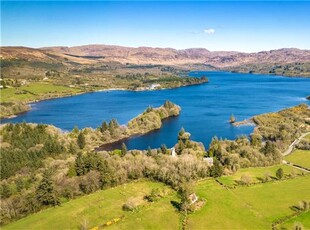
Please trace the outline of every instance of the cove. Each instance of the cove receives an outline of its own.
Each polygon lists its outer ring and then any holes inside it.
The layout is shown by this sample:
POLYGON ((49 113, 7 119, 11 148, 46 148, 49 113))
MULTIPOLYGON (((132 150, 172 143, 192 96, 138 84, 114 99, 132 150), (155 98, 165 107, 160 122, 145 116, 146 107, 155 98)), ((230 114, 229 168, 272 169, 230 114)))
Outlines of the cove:
POLYGON ((253 126, 232 127, 228 121, 232 113, 238 121, 246 119, 258 114, 276 111, 303 103, 310 103, 304 98, 310 94, 310 79, 254 74, 245 74, 225 72, 199 72, 190 72, 190 76, 205 76, 209 77, 209 83, 205 84, 166 90, 134 92, 130 91, 107 91, 91 93, 39 102, 32 104, 32 110, 11 119, 4 119, 0 123, 13 122, 23 122, 42 123, 54 125, 64 130, 72 130, 76 125, 80 128, 88 127, 97 128, 103 120, 117 119, 120 124, 125 124, 132 118, 143 112, 149 105, 156 107, 162 105, 167 99, 181 106, 182 111, 179 117, 172 118, 165 120, 161 129, 142 136, 137 136, 123 141, 129 149, 139 149, 156 148, 163 144, 171 147, 176 143, 177 133, 183 127, 192 134, 191 139, 203 143, 207 148, 213 136, 221 138, 233 139, 240 135, 249 135, 253 130, 253 126))

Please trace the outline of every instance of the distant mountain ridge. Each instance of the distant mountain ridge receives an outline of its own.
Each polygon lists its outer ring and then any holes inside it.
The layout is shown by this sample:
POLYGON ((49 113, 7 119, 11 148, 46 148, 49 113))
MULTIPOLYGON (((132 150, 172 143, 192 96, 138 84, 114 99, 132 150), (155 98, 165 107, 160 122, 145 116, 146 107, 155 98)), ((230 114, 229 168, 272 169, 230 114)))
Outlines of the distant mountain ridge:
POLYGON ((35 61, 57 62, 64 58, 80 63, 85 63, 108 62, 113 61, 122 63, 143 64, 155 64, 174 65, 191 64, 195 63, 211 65, 218 68, 222 68, 231 67, 249 64, 268 64, 275 63, 284 64, 298 62, 310 62, 310 50, 303 50, 295 48, 286 48, 274 50, 257 52, 258 53, 245 53, 233 51, 212 51, 202 48, 194 48, 179 50, 168 48, 163 48, 141 47, 135 48, 110 45, 85 45, 83 46, 76 46, 70 47, 60 46, 37 48, 39 49, 24 47, 1 47, 0 59, 25 59, 35 61))

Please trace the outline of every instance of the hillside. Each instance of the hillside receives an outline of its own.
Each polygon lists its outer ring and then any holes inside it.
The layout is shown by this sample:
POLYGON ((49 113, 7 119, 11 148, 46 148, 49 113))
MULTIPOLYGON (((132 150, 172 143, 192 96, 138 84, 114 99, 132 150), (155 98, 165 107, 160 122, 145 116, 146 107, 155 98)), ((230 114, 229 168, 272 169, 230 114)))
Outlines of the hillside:
POLYGON ((64 58, 81 62, 85 61, 90 62, 105 62, 114 61, 122 63, 149 64, 164 64, 168 65, 194 63, 208 64, 219 68, 222 67, 229 67, 252 63, 261 64, 282 63, 305 62, 310 62, 310 51, 291 48, 285 48, 276 50, 264 51, 256 53, 246 53, 230 51, 214 51, 212 52, 203 48, 195 48, 179 50, 167 48, 137 47, 139 48, 105 45, 84 45, 86 46, 62 47, 48 47, 37 49, 22 47, 1 47, 1 59, 21 59, 43 61, 59 61, 64 58))

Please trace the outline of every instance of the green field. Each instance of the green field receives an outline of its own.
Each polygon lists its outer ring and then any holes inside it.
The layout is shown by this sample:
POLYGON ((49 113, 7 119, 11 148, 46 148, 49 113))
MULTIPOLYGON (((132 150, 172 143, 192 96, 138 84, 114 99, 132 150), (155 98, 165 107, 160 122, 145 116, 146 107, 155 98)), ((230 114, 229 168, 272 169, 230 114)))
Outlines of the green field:
POLYGON ((115 224, 108 227, 108 229, 179 229, 179 214, 177 210, 170 204, 171 200, 177 200, 175 196, 171 196, 173 197, 168 197, 163 199, 150 205, 145 207, 137 212, 134 212, 130 214, 123 220, 115 224))
POLYGON ((284 217, 293 213, 290 207, 297 204, 302 200, 310 200, 310 176, 303 176, 290 180, 279 181, 277 182, 260 184, 248 187, 239 187, 235 189, 228 190, 223 188, 218 184, 212 180, 201 182, 197 185, 197 195, 207 200, 206 205, 200 210, 189 216, 189 229, 241 229, 270 229, 273 221, 284 217))
MULTIPOLYGON (((160 183, 141 180, 109 189, 97 192, 65 203, 60 207, 50 208, 17 221, 3 227, 4 230, 11 229, 79 229, 82 222, 87 222, 87 229, 98 229, 97 227, 108 223, 110 225, 103 227, 109 229, 179 229, 180 225, 180 215, 172 205, 170 201, 178 201, 176 193, 164 185, 160 183), (167 188, 170 192, 167 196, 154 203, 149 203, 142 198, 150 192, 152 188, 163 188, 167 188), (129 198, 134 198, 139 201, 140 206, 135 212, 127 212, 122 210, 122 206, 129 198), (114 222, 115 218, 119 220, 114 222)), ((260 184, 247 187, 239 187, 235 189, 227 189, 223 187, 213 179, 210 179, 198 182, 195 187, 196 194, 201 198, 206 199, 206 203, 200 210, 188 215, 188 229, 270 229, 273 222, 293 213, 290 207, 297 204, 302 200, 310 200, 310 175, 305 175, 292 179, 260 184)), ((289 227, 297 221, 302 223, 305 227, 309 227, 309 214, 304 214, 296 218, 282 224, 289 227)))
POLYGON ((308 150, 297 150, 295 151, 289 155, 285 157, 285 160, 291 163, 293 163, 297 165, 304 166, 302 167, 310 168, 310 151, 308 150))
POLYGON ((206 203, 204 207, 189 216, 189 229, 247 229, 256 228, 265 229, 269 227, 269 224, 257 213, 252 211, 247 203, 242 201, 243 197, 239 197, 233 192, 235 191, 225 189, 213 180, 209 180, 201 182, 197 185, 196 192, 198 197, 206 199, 206 203))
POLYGON ((264 177, 266 175, 270 175, 271 177, 275 177, 276 171, 280 168, 284 169, 284 174, 286 175, 294 173, 297 175, 303 172, 290 166, 285 165, 283 164, 284 165, 279 165, 267 167, 248 168, 244 168, 237 171, 234 175, 228 176, 223 176, 218 180, 227 186, 231 186, 236 185, 236 181, 240 180, 243 175, 246 175, 250 177, 252 181, 252 183, 255 183, 260 181, 259 179, 264 177))
POLYGON ((80 229, 81 223, 86 221, 88 228, 92 228, 106 223, 116 218, 125 217, 119 222, 114 225, 125 226, 136 225, 136 221, 140 219, 141 227, 146 226, 150 227, 152 226, 157 227, 157 223, 153 222, 154 217, 162 224, 162 227, 168 227, 174 224, 178 224, 178 215, 170 204, 170 200, 165 200, 160 203, 155 203, 150 205, 142 198, 150 192, 152 188, 159 188, 164 187, 164 184, 146 181, 138 181, 101 191, 65 203, 60 207, 50 208, 22 219, 3 227, 2 229, 58 229, 80 229), (130 198, 140 199, 141 205, 148 205, 147 207, 143 207, 135 213, 122 211, 122 205, 130 198), (157 210, 162 210, 155 217, 154 212, 157 210), (165 219, 167 217, 170 219, 165 219))
POLYGON ((41 82, 43 83, 30 83, 29 85, 25 85, 17 88, 9 88, 1 89, 1 103, 5 102, 20 101, 26 102, 43 99, 49 98, 53 96, 55 97, 65 95, 76 94, 80 92, 81 92, 81 90, 64 86, 54 85, 50 83, 45 83, 41 82))

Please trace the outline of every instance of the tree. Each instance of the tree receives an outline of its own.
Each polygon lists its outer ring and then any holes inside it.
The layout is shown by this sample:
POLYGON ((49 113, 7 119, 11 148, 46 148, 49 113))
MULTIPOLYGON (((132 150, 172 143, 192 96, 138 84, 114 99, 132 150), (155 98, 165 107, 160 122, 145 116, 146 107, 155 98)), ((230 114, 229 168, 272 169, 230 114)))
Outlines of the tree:
POLYGON ((77 126, 74 126, 74 130, 73 128, 72 133, 77 134, 79 133, 79 130, 77 126))
POLYGON ((109 125, 112 124, 110 125, 114 127, 112 128, 118 128, 119 126, 119 124, 116 119, 112 119, 109 125))
POLYGON ((151 156, 152 155, 152 151, 150 146, 149 145, 147 152, 147 156, 151 156))
POLYGON ((188 211, 191 211, 191 206, 192 202, 190 198, 190 195, 193 194, 193 186, 189 183, 184 183, 186 184, 182 184, 178 190, 178 195, 180 198, 181 199, 180 204, 180 210, 185 212, 187 214, 188 211))
POLYGON ((186 146, 184 145, 183 141, 179 140, 176 146, 175 150, 178 155, 181 155, 183 150, 184 150, 186 146))
POLYGON ((80 149, 83 149, 85 146, 86 145, 85 136, 82 131, 81 133, 80 131, 80 135, 79 133, 77 140, 77 143, 80 149))
POLYGON ((121 156, 125 156, 127 153, 127 148, 125 144, 126 143, 122 143, 121 148, 121 156))
POLYGON ((182 127, 178 134, 178 140, 182 139, 181 138, 185 133, 185 129, 182 127))
POLYGON ((276 172, 276 176, 278 179, 282 179, 284 175, 284 172, 282 168, 279 168, 276 172))
POLYGON ((167 100, 166 102, 165 100, 164 107, 169 109, 173 107, 174 105, 171 101, 167 100))
POLYGON ((1 189, 1 198, 7 198, 11 196, 12 194, 12 192, 10 187, 6 182, 2 184, 1 189))
POLYGON ((39 203, 43 205, 50 205, 55 206, 60 204, 60 202, 57 196, 54 186, 51 176, 51 172, 47 170, 43 173, 43 177, 39 185, 36 190, 36 197, 39 203))
POLYGON ((230 119, 230 123, 234 123, 236 120, 236 119, 233 114, 231 114, 230 119))
POLYGON ((251 134, 251 145, 255 147, 261 147, 262 143, 262 136, 257 134, 253 134, 252 136, 251 134))
POLYGON ((214 177, 220 177, 223 173, 223 167, 219 161, 219 159, 218 161, 215 157, 214 159, 213 166, 211 168, 211 176, 214 177))
POLYGON ((168 150, 166 145, 164 144, 161 145, 161 150, 163 154, 167 154, 168 150))
POLYGON ((153 111, 153 107, 151 106, 149 106, 146 110, 145 112, 148 113, 152 111, 153 111))
POLYGON ((272 156, 276 153, 277 149, 276 151, 276 145, 270 141, 267 141, 265 145, 262 150, 263 153, 267 156, 272 156))
POLYGON ((104 121, 101 126, 101 131, 102 133, 106 131, 106 129, 107 131, 109 127, 106 121, 104 121))
POLYGON ((85 174, 85 163, 84 158, 81 152, 79 152, 75 161, 75 168, 77 176, 81 176, 85 174))

